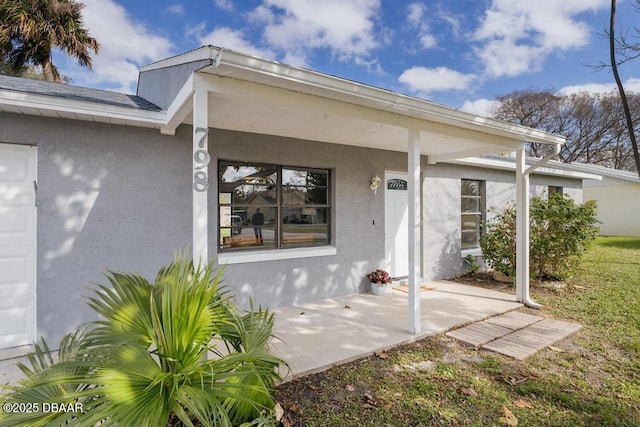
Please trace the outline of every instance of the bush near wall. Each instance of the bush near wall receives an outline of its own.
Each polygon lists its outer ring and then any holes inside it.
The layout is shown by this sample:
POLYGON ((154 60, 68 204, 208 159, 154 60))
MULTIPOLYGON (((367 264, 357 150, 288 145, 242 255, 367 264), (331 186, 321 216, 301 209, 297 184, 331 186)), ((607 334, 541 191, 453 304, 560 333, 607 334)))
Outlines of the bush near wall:
MULTIPOLYGON (((537 197, 530 200, 530 277, 535 280, 564 280, 577 264, 583 252, 598 234, 599 229, 597 225, 595 201, 588 201, 582 204, 577 204, 571 198, 553 193, 545 199, 537 197)), ((497 212, 493 219, 485 224, 485 232, 480 241, 484 261, 495 270, 508 276, 515 277, 516 265, 516 205, 512 202, 501 211, 497 212)))

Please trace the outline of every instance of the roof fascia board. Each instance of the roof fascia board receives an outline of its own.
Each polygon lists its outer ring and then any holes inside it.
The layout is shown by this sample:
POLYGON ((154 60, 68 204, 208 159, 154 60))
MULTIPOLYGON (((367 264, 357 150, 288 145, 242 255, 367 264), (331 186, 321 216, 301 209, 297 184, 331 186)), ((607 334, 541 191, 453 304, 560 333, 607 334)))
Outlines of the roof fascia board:
POLYGON ((124 107, 80 101, 64 98, 35 94, 18 93, 13 91, 0 90, 0 104, 3 104, 20 108, 32 108, 58 112, 62 112, 103 117, 108 118, 121 119, 130 122, 138 122, 159 125, 165 124, 167 114, 163 111, 149 111, 138 109, 133 109, 124 107))
MULTIPOLYGON (((513 171, 517 170, 515 162, 504 160, 494 159, 479 157, 464 158, 447 160, 442 163, 488 168, 500 170, 513 171)), ((568 170, 557 166, 556 164, 547 163, 546 166, 539 167, 532 173, 535 175, 545 175, 560 176, 588 180, 601 180, 603 176, 595 174, 568 170)), ((525 163, 529 164, 533 163, 529 158, 525 163)))
MULTIPOLYGON (((457 160, 460 160, 468 158, 479 158, 476 156, 481 156, 491 154, 495 154, 506 147, 502 146, 492 146, 488 147, 484 147, 476 149, 466 150, 438 155, 428 155, 428 164, 435 164, 440 162, 451 163, 457 160)), ((522 143, 510 146, 510 150, 516 150, 521 148, 525 145, 522 143)))
POLYGON ((280 81, 290 81, 322 89, 328 92, 345 94, 352 98, 356 104, 376 104, 376 108, 392 111, 405 116, 410 115, 419 118, 426 115, 425 119, 522 141, 547 144, 563 144, 566 139, 560 136, 521 126, 481 117, 455 109, 382 89, 309 70, 290 66, 282 63, 225 49, 216 48, 217 54, 212 54, 210 58, 216 58, 216 63, 209 68, 213 72, 222 65, 264 75, 271 76, 280 81))
POLYGON ((184 120, 193 109, 192 98, 195 91, 194 86, 194 73, 192 73, 179 92, 167 109, 166 116, 166 125, 161 128, 161 134, 174 135, 177 128, 184 120))
POLYGON ((605 167, 598 165, 593 165, 578 163, 571 163, 569 164, 562 164, 562 168, 563 167, 569 170, 572 170, 580 172, 593 173, 609 177, 618 179, 625 180, 636 183, 640 183, 640 179, 637 174, 632 172, 619 170, 605 167))
POLYGON ((216 58, 218 50, 209 46, 204 46, 199 48, 198 48, 179 55, 157 61, 140 67, 139 71, 144 72, 164 68, 180 65, 191 62, 216 58))

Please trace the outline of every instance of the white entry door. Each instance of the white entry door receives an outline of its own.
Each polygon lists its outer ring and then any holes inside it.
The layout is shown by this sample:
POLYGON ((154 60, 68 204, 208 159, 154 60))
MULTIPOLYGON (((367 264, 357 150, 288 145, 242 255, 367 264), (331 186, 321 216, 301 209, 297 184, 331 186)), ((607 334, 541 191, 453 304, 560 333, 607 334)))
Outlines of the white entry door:
POLYGON ((35 190, 36 174, 36 147, 0 144, 0 349, 29 344, 35 340, 36 328, 36 204, 35 190))
POLYGON ((392 277, 407 277, 409 273, 408 230, 408 204, 407 173, 391 173, 389 172, 385 174, 384 188, 385 196, 385 239, 386 261, 387 267, 392 277))

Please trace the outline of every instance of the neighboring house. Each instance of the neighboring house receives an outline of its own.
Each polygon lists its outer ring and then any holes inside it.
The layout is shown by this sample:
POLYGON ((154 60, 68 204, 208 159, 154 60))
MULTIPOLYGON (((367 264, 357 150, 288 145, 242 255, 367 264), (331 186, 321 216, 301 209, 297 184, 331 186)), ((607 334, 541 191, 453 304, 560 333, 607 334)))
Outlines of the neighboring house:
MULTIPOLYGON (((450 277, 464 271, 463 255, 477 251, 478 229, 487 209, 517 198, 518 206, 526 206, 530 186, 535 194, 559 187, 579 200, 583 173, 538 168, 530 179, 523 153, 525 141, 548 144, 558 149, 565 139, 547 133, 481 117, 408 96, 233 51, 207 46, 141 68, 137 96, 48 82, 0 76, 0 336, 0 349, 25 344, 43 335, 54 344, 62 335, 92 318, 85 299, 92 282, 105 283, 102 273, 109 270, 138 272, 152 279, 159 268, 172 260, 177 249, 190 249, 197 259, 212 259, 225 266, 225 283, 231 287, 239 304, 246 307, 250 297, 259 305, 280 306, 366 291, 365 273, 384 265, 396 276, 409 276, 410 331, 416 333, 416 282, 450 277), (259 207, 264 217, 263 241, 254 238, 250 220, 259 207), (475 157, 516 150, 516 160, 479 159, 475 157), (379 190, 370 187, 375 176, 383 177, 379 190)), ((528 273, 518 275, 518 300, 528 302, 528 273)), ((526 260, 527 226, 523 225, 517 253, 526 260)), ((520 210, 519 224, 528 224, 526 210, 520 210)))
POLYGON ((600 223, 600 234, 610 236, 629 236, 640 237, 640 179, 637 173, 618 170, 596 165, 573 163, 567 166, 569 170, 580 172, 587 172, 601 176, 602 180, 588 180, 584 182, 583 195, 584 200, 596 200, 598 207, 597 212, 600 223))

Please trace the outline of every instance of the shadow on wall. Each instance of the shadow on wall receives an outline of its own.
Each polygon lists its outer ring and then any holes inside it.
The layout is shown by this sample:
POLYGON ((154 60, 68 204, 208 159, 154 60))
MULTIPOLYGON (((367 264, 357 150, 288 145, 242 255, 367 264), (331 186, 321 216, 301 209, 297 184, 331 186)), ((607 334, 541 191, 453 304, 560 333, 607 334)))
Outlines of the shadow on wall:
POLYGON ((438 258, 436 262, 432 267, 432 271, 434 279, 447 279, 466 273, 466 267, 460 251, 460 242, 459 229, 454 232, 451 232, 444 235, 444 240, 441 246, 441 250, 438 258))
POLYGON ((322 257, 320 262, 310 259, 302 259, 309 265, 305 267, 298 267, 282 270, 270 277, 264 277, 257 281, 251 277, 245 276, 241 281, 236 277, 238 265, 225 266, 224 283, 233 292, 236 302, 240 308, 246 309, 250 307, 251 301, 255 304, 270 307, 277 307, 294 305, 347 295, 370 292, 369 280, 364 276, 375 269, 379 264, 369 261, 359 261, 347 264, 339 262, 335 256, 333 262, 328 261, 327 257, 322 257), (232 274, 226 274, 229 269, 233 270, 232 274))
POLYGON ((95 314, 86 306, 85 296, 89 295, 93 283, 106 283, 103 274, 106 269, 129 273, 138 273, 152 280, 160 267, 172 261, 176 248, 187 247, 191 224, 183 213, 190 204, 189 168, 190 164, 189 145, 176 144, 174 140, 142 130, 121 132, 111 128, 109 133, 95 131, 91 126, 77 125, 71 138, 61 141, 52 140, 39 146, 38 249, 38 333, 55 346, 63 335, 94 318, 95 314))
POLYGON ((89 280, 96 278, 88 273, 91 255, 82 245, 78 249, 78 240, 97 201, 104 181, 108 175, 105 167, 91 167, 68 155, 64 155, 58 152, 46 154, 48 147, 41 147, 39 168, 38 229, 38 335, 43 335, 54 347, 62 335, 89 320, 84 297, 89 280), (47 171, 43 173, 45 166, 47 171))

